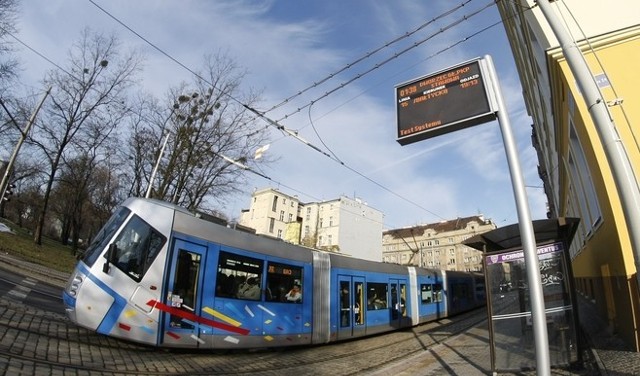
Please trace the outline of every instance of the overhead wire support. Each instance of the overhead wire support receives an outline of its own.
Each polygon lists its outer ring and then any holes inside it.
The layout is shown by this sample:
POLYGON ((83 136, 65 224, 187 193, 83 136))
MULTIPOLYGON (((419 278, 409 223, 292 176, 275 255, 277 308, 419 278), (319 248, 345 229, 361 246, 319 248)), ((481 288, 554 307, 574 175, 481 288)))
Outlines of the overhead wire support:
MULTIPOLYGON (((332 159, 335 158, 329 154, 298 135, 298 132, 287 128, 276 121, 268 117, 261 112, 243 103, 243 105, 246 109, 255 114, 260 118, 267 122, 270 125, 294 138, 315 150, 332 159)), ((337 161, 341 163, 343 162, 337 161)))

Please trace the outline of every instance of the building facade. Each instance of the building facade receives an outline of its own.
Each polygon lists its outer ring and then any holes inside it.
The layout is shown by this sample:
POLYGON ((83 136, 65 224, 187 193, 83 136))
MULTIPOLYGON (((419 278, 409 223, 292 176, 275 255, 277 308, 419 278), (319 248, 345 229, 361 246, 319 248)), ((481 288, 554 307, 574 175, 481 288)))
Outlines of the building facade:
MULTIPOLYGON (((545 16, 534 0, 497 1, 522 83, 527 110, 533 121, 532 142, 538 154, 539 168, 549 206, 549 217, 579 217, 581 221, 570 250, 574 277, 579 291, 595 302, 600 315, 609 322, 610 328, 621 336, 633 348, 640 351, 640 314, 636 262, 630 238, 623 207, 604 145, 590 112, 593 103, 586 103, 559 43, 545 16)), ((615 127, 616 138, 630 162, 635 181, 626 184, 637 190, 640 173, 640 76, 635 68, 640 56, 640 2, 636 0, 616 0, 605 3, 594 0, 551 1, 552 12, 574 39, 584 57, 615 127)))
POLYGON ((253 191, 250 208, 242 211, 239 221, 241 225, 255 229, 256 233, 266 235, 295 243, 298 237, 292 230, 296 228, 299 223, 300 219, 298 215, 300 208, 300 202, 296 196, 291 196, 270 188, 253 191))
POLYGON ((482 252, 462 244, 463 241, 475 235, 493 230, 497 227, 491 220, 485 220, 481 215, 417 226, 383 231, 383 261, 404 265, 413 265, 428 268, 458 271, 482 271, 482 252))
POLYGON ((289 242, 323 250, 335 252, 358 258, 375 261, 382 261, 382 243, 383 213, 369 206, 361 200, 343 196, 337 199, 321 202, 301 203, 296 196, 287 195, 272 188, 254 191, 250 208, 241 213, 240 224, 254 228, 256 233, 272 236, 289 242))

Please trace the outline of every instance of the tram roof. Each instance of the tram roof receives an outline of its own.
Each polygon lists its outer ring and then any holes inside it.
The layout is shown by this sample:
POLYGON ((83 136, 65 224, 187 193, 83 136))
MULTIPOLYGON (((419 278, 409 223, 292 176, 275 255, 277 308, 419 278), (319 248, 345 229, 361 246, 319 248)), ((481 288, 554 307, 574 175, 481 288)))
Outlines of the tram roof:
MULTIPOLYGON (((501 227, 491 231, 476 235, 464 241, 463 244, 484 252, 490 252, 522 247, 522 243, 519 225, 520 224, 516 223, 508 226, 501 227)), ((551 219, 537 220, 532 221, 535 238, 537 245, 548 243, 554 241, 565 241, 567 247, 570 245, 578 226, 580 218, 560 217, 551 219)))

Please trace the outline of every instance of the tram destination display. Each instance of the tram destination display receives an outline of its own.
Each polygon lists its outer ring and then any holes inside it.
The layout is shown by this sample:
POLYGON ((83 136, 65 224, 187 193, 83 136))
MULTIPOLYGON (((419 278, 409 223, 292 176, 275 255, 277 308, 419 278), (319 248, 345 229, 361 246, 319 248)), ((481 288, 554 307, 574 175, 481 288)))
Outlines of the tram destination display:
POLYGON ((404 145, 458 130, 496 119, 496 113, 492 108, 487 89, 487 82, 485 78, 482 59, 476 59, 427 76, 422 77, 396 86, 397 123, 398 127, 397 140, 400 144, 404 145))

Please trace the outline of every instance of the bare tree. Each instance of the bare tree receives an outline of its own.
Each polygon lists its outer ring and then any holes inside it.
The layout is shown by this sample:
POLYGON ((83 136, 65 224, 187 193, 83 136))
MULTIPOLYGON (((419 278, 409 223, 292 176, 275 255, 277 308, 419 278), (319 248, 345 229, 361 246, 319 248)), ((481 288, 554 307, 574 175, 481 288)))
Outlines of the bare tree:
POLYGON ((13 56, 13 45, 10 39, 10 35, 16 32, 15 26, 18 3, 17 0, 0 0, 0 106, 0 150, 12 150, 12 141, 19 132, 18 122, 22 120, 21 118, 17 119, 17 105, 9 92, 17 75, 18 65, 17 61, 13 56))
POLYGON ((17 76, 18 63, 16 59, 11 55, 13 51, 13 44, 8 40, 9 36, 17 31, 15 27, 18 4, 17 0, 0 0, 0 92, 4 92, 7 87, 17 76))
POLYGON ((120 157, 124 168, 119 170, 121 174, 121 180, 127 196, 142 197, 146 195, 155 161, 157 161, 160 151, 158 143, 162 142, 163 135, 170 117, 173 113, 173 108, 168 109, 163 114, 163 109, 156 98, 149 94, 140 94, 131 101, 125 127, 130 132, 122 133, 126 141, 122 143, 129 146, 120 157))
MULTIPOLYGON (((169 114, 162 123, 157 123, 153 129, 140 129, 133 139, 132 149, 152 157, 148 162, 146 171, 150 171, 159 153, 164 135, 169 135, 165 156, 158 172, 158 183, 153 196, 192 209, 202 209, 205 202, 221 202, 227 195, 242 190, 247 171, 226 158, 249 167, 255 166, 258 162, 251 158, 256 149, 266 143, 268 134, 265 125, 255 125, 255 119, 245 106, 252 106, 258 101, 258 94, 251 92, 242 92, 242 79, 245 74, 227 55, 219 54, 205 58, 205 71, 190 84, 170 91, 167 107, 169 114), (156 138, 154 153, 144 152, 138 143, 148 141, 151 136, 156 138)), ((262 164, 269 159, 261 159, 262 164)))
POLYGON ((98 147, 108 136, 118 124, 118 116, 113 115, 126 111, 124 107, 126 91, 132 84, 140 65, 140 57, 135 53, 123 54, 120 50, 119 40, 114 36, 104 36, 86 29, 78 42, 70 50, 67 72, 56 70, 49 72, 45 79, 45 83, 53 87, 51 97, 32 134, 31 142, 43 152, 44 162, 48 167, 46 187, 43 194, 44 198, 34 235, 34 241, 40 245, 51 192, 56 180, 56 175, 64 160, 72 160, 74 156, 98 147))

